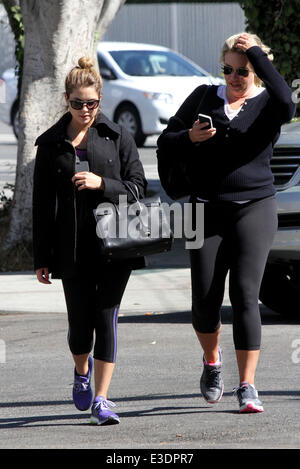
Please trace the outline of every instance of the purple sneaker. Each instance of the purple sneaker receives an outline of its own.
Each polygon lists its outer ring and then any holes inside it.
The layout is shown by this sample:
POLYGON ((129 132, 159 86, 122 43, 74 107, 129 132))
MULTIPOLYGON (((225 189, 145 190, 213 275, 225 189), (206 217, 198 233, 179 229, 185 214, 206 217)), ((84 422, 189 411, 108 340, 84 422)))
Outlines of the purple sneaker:
POLYGON ((90 384, 92 368, 93 368, 93 360, 91 356, 89 356, 88 361, 89 370, 87 376, 78 375, 75 367, 74 372, 73 397, 74 404, 78 410, 83 411, 87 410, 91 407, 93 399, 93 392, 90 384))
POLYGON ((90 421, 91 424, 99 425, 103 425, 103 424, 107 425, 118 424, 120 420, 117 414, 109 409, 117 406, 111 401, 107 400, 102 396, 97 396, 94 401, 92 408, 92 413, 90 421))

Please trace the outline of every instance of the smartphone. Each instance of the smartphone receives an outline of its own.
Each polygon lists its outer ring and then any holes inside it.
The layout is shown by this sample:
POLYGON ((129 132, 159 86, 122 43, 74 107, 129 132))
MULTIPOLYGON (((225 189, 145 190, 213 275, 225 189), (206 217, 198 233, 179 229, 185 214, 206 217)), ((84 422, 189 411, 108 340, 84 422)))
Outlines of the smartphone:
POLYGON ((89 165, 88 161, 84 160, 85 161, 76 161, 76 166, 75 173, 82 172, 88 172, 89 170, 89 165))
POLYGON ((198 119, 200 123, 208 122, 207 123, 208 125, 202 129, 208 129, 213 127, 212 120, 210 116, 206 115, 200 113, 199 115, 198 113, 198 119))

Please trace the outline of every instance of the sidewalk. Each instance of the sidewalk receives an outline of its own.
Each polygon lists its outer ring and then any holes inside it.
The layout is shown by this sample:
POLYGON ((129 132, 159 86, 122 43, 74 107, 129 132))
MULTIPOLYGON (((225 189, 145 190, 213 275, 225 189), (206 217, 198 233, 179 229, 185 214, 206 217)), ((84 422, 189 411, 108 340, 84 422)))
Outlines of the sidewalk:
MULTIPOLYGON (((161 314, 171 312, 177 312, 190 311, 191 305, 190 274, 189 268, 184 266, 174 267, 157 267, 153 266, 145 269, 133 271, 124 295, 121 306, 120 316, 130 314, 161 314)), ((61 280, 53 280, 51 285, 39 284, 33 272, 9 272, 0 274, 0 314, 11 313, 65 313, 66 309, 61 280)), ((223 304, 230 305, 226 288, 226 293, 223 304)), ((168 255, 172 255, 171 251, 168 255)))
MULTIPOLYGON (((190 298, 189 269, 152 269, 133 272, 124 295, 122 302, 121 313, 131 313, 135 314, 140 313, 147 314, 180 311, 185 311, 190 309, 190 298)), ((0 274, 0 313, 31 313, 35 312, 52 313, 62 313, 66 312, 65 302, 62 288, 60 280, 54 280, 52 285, 44 285, 37 282, 35 275, 31 272, 24 272, 20 273, 10 273, 0 274)))
MULTIPOLYGON (((146 314, 189 311, 191 307, 190 276, 188 252, 184 249, 184 240, 175 239, 171 252, 150 256, 147 260, 148 267, 141 270, 133 271, 123 298, 121 308, 121 314, 146 314)), ((37 282, 34 272, 9 272, 0 274, 0 314, 11 313, 28 313, 35 312, 62 313, 66 312, 64 297, 60 280, 53 280, 52 285, 44 285, 37 282)), ((16 141, 9 127, 2 123, 0 127, 0 190, 6 182, 14 183, 14 178, 16 155, 16 141)), ((156 168, 155 146, 150 142, 150 146, 140 150, 141 157, 150 189, 155 192, 162 192, 156 168)), ((229 304, 227 287, 223 305, 229 304)), ((163 199, 166 194, 162 194, 163 199)))

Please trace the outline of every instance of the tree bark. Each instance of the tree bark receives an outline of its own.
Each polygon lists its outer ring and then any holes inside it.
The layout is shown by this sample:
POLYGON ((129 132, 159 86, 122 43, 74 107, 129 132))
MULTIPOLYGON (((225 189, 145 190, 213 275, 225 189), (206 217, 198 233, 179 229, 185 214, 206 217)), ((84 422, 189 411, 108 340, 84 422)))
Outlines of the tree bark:
POLYGON ((124 0, 20 0, 25 33, 24 61, 19 113, 19 131, 15 190, 9 230, 3 249, 10 249, 19 244, 31 245, 32 235, 31 225, 32 221, 31 213, 32 207, 32 184, 34 164, 36 149, 34 145, 36 138, 59 119, 66 109, 63 96, 65 76, 72 67, 76 65, 80 57, 88 55, 96 60, 95 32, 99 30, 99 38, 103 35, 124 0))

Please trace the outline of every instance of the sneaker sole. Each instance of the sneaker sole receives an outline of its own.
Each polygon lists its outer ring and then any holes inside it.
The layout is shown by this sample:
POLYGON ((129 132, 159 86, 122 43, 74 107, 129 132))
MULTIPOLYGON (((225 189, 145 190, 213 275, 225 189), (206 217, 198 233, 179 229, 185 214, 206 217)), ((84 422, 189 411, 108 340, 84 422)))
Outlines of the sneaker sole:
POLYGON ((260 413, 264 412, 264 410, 262 406, 259 406, 252 403, 246 403, 245 405, 240 408, 239 413, 260 413))
POLYGON ((224 389, 224 382, 222 382, 222 389, 221 394, 219 398, 220 399, 214 400, 208 400, 201 391, 201 395, 206 402, 211 404, 215 404, 221 401, 222 397, 223 397, 224 389))
POLYGON ((120 420, 118 420, 112 417, 106 419, 101 422, 99 420, 97 417, 93 417, 93 415, 90 419, 90 424, 95 425, 110 425, 119 424, 120 422, 120 420))

